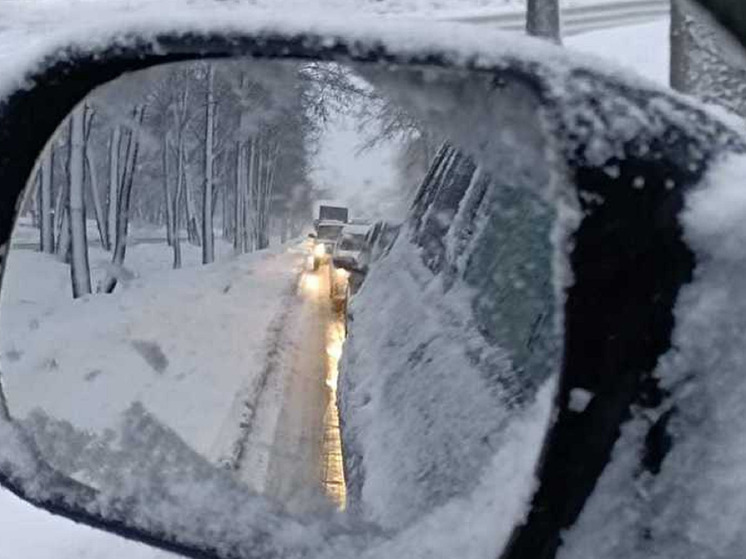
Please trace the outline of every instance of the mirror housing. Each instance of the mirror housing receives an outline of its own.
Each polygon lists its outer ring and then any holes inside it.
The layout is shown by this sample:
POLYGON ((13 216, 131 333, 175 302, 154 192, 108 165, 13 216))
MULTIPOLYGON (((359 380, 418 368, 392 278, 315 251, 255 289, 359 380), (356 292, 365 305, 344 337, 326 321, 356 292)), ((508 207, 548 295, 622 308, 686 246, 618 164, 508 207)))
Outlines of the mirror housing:
MULTIPOLYGON (((59 124, 88 91, 127 72, 171 61, 238 56, 385 63, 470 71, 491 75, 496 91, 514 83, 538 92, 546 106, 544 117, 573 186, 562 192, 567 230, 573 241, 572 253, 568 253, 565 312, 562 322, 564 349, 555 423, 546 440, 537 474, 539 485, 525 523, 517 528, 502 558, 551 558, 559 546, 561 532, 574 523, 603 470, 631 407, 648 392, 655 392, 648 382, 659 357, 670 348, 673 325, 672 310, 680 287, 691 280, 695 261, 683 238, 678 216, 684 206, 684 193, 699 181, 706 168, 705 157, 694 166, 681 158, 681 144, 662 137, 662 130, 671 131, 706 155, 726 146, 744 147, 737 134, 696 106, 662 91, 623 83, 591 66, 572 66, 559 49, 528 41, 525 56, 513 36, 503 38, 465 26, 455 31, 450 25, 440 38, 430 22, 419 26, 379 20, 350 29, 346 22, 262 20, 256 12, 242 8, 215 7, 215 17, 206 23, 202 11, 188 7, 174 21, 153 22, 151 13, 135 11, 125 24, 110 17, 93 38, 83 35, 61 48, 54 33, 38 55, 30 53, 20 72, 0 67, 2 78, 25 86, 4 90, 0 103, 0 242, 5 256, 18 202, 38 155, 59 124), (598 395, 582 415, 570 408, 571 391, 582 386, 598 395), (638 197, 629 186, 637 176, 650 177, 643 197, 638 197), (574 127, 585 113, 599 117, 576 138, 574 127), (615 123, 640 128, 623 139, 613 135, 615 123), (624 102, 617 106, 598 106, 600 94, 616 95, 624 102), (630 122, 627 115, 652 112, 656 118, 630 122), (606 164, 616 165, 619 172, 612 178, 604 171, 606 164), (596 139, 608 149, 599 153, 590 149, 596 139), (651 146, 658 159, 654 161, 640 148, 651 146), (668 111, 656 112, 655 103, 664 104, 668 111), (676 178, 674 189, 666 185, 670 175, 676 178), (613 278, 633 279, 626 285, 613 278)), ((22 497, 50 511, 128 537, 194 557, 232 557, 253 552, 237 516, 231 540, 207 547, 194 534, 172 534, 157 523, 139 527, 127 523, 127 503, 115 503, 115 518, 90 505, 90 495, 39 497, 37 483, 56 476, 30 476, 21 463, 4 462, 0 482, 22 497)), ((22 437, 7 435, 14 422, 0 413, 0 441, 22 444, 22 437)), ((293 523, 293 519, 278 513, 276 519, 293 523)))

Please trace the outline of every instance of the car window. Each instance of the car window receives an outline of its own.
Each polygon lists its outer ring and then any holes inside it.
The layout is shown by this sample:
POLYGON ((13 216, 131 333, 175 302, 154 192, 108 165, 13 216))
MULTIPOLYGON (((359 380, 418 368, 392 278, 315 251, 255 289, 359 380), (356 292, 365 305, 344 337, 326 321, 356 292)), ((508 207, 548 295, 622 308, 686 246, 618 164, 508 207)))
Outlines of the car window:
POLYGON ((365 236, 363 235, 344 235, 341 239, 339 243, 339 250, 356 251, 360 251, 364 249, 366 245, 365 236))
POLYGON ((320 225, 318 229, 318 238, 324 240, 336 240, 338 237, 343 227, 342 225, 337 226, 333 225, 320 225))

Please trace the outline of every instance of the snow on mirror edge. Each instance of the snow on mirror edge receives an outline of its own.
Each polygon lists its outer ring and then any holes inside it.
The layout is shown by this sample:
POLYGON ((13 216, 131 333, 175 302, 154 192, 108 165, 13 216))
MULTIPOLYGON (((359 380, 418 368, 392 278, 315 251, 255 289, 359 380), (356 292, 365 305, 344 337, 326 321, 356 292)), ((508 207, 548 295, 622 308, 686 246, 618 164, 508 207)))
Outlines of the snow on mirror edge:
POLYGON ((687 207, 682 217, 686 238, 699 255, 708 255, 698 262, 693 283, 682 288, 676 306, 673 348, 659 360, 656 374, 668 396, 654 410, 637 409, 623 429, 613 455, 577 525, 567 533, 559 558, 659 559, 681 557, 716 559, 740 556, 746 548, 746 536, 742 528, 746 522, 746 481, 743 465, 746 460, 746 390, 743 339, 746 296, 743 279, 746 269, 746 239, 743 225, 746 218, 746 197, 743 187, 746 159, 743 155, 730 155, 715 162, 701 184, 688 195, 687 207), (640 470, 637 449, 643 448, 646 434, 654 424, 661 425, 671 436, 671 449, 656 475, 640 470), (612 513, 616 521, 607 522, 612 513))
MULTIPOLYGON (((489 80, 441 71, 354 68, 358 76, 333 64, 232 62, 164 67, 128 76, 95 92, 53 139, 41 163, 37 189, 79 173, 90 190, 82 202, 99 219, 88 224, 91 277, 76 285, 112 292, 69 297, 70 269, 57 249, 65 244, 64 205, 59 205, 48 255, 32 251, 39 236, 30 220, 19 221, 2 294, 3 381, 9 409, 53 466, 96 492, 86 510, 184 543, 248 557, 328 556, 493 557, 525 510, 534 484, 533 474, 550 413, 559 348, 559 298, 563 285, 563 241, 573 220, 562 218, 555 175, 534 93, 520 86, 492 96, 489 80), (400 175, 403 204, 415 200, 403 224, 390 223, 391 204, 377 204, 367 221, 391 225, 397 234, 373 247, 368 273, 344 321, 325 294, 337 277, 327 265, 310 270, 313 248, 303 236, 315 216, 311 174, 315 146, 343 112, 371 127, 400 126, 387 142, 406 155, 400 175), (347 515, 338 513, 318 482, 326 467, 326 422, 337 401, 349 495, 347 515), (116 254, 119 215, 106 216, 111 184, 133 189, 126 257, 110 263, 106 245, 116 254), (205 237, 198 218, 205 203, 214 204, 212 263, 203 267, 205 237), (340 357, 345 322, 349 336, 341 355, 339 391, 327 368, 340 357), (215 197, 198 197, 208 172, 215 197), (518 304, 496 305, 494 292, 518 304), (82 140, 95 148, 76 155, 82 140), (514 157, 516 143, 525 147, 524 157, 514 157), (83 136, 74 138, 76 117, 83 136)), ((22 450, 9 456, 26 478, 32 477, 33 463, 21 465, 22 450)))

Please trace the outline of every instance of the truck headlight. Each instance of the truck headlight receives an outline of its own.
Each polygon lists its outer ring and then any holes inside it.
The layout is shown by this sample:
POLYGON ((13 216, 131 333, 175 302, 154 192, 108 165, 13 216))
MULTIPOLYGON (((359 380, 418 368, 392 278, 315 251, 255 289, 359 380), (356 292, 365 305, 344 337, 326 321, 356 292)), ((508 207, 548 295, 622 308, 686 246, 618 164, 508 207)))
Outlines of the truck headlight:
POLYGON ((314 248, 314 255, 317 257, 322 257, 326 254, 326 250, 324 244, 322 243, 318 243, 314 248))

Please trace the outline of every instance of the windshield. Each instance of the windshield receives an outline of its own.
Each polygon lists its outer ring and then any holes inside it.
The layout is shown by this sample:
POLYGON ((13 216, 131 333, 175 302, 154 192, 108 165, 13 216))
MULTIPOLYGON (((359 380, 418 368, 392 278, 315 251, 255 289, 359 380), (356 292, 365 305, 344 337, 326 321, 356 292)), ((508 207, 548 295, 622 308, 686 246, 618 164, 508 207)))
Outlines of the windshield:
POLYGON ((336 241, 344 225, 322 225, 318 227, 318 239, 326 241, 336 241))
POLYGON ((344 235, 339 243, 339 250, 352 251, 362 251, 365 247, 366 244, 365 239, 365 235, 344 235))

